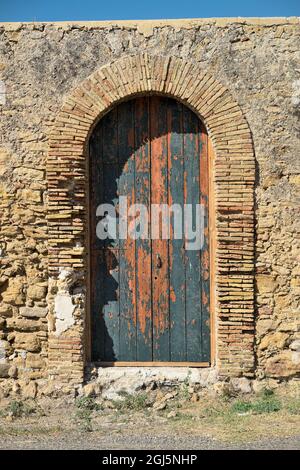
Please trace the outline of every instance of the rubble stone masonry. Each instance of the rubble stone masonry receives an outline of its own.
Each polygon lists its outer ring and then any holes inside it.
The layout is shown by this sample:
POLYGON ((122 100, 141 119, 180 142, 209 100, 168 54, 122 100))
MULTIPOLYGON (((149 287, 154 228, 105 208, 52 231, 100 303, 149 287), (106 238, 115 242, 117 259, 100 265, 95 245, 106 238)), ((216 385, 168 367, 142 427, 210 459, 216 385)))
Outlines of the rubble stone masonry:
POLYGON ((58 390, 67 392, 83 384, 85 367, 89 365, 88 258, 87 228, 88 170, 88 139, 97 121, 119 101, 145 93, 161 93, 178 99, 194 110, 204 122, 213 143, 215 158, 211 165, 213 185, 215 239, 213 296, 214 359, 211 368, 219 379, 298 381, 300 372, 300 251, 299 247, 300 125, 300 18, 239 19, 56 23, 0 23, 0 269, 0 395, 17 394, 32 397, 58 390))

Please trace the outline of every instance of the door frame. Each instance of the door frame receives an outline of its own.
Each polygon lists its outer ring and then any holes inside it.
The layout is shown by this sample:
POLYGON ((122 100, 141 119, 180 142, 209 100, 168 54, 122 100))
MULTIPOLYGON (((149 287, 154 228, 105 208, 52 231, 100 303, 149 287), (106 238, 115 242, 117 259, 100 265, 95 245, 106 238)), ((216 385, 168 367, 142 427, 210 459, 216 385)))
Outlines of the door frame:
POLYGON ((253 377, 256 369, 255 337, 255 206, 256 162, 254 145, 251 130, 244 111, 223 76, 222 81, 217 80, 209 64, 205 68, 194 58, 187 60, 178 56, 154 55, 148 52, 139 52, 112 58, 109 62, 98 68, 96 61, 93 72, 67 93, 48 132, 48 148, 46 166, 46 175, 48 192, 47 219, 48 265, 49 287, 47 299, 49 324, 47 357, 49 376, 60 384, 83 383, 85 376, 85 367, 90 359, 90 333, 87 290, 88 286, 87 188, 88 184, 87 170, 89 137, 98 121, 114 106, 124 100, 147 94, 161 94, 178 100, 193 110, 203 122, 212 140, 216 155, 213 167, 213 192, 215 207, 214 215, 215 235, 212 241, 212 247, 216 247, 213 262, 212 298, 213 302, 211 320, 215 323, 211 330, 215 336, 212 362, 219 377, 253 377), (69 297, 72 310, 72 322, 62 333, 56 330, 56 320, 55 301, 60 289, 69 297))
MULTIPOLYGON (((91 307, 91 217, 90 208, 91 204, 90 195, 91 194, 90 187, 91 182, 90 173, 90 146, 88 141, 87 157, 86 162, 86 173, 88 176, 88 181, 86 193, 86 206, 87 210, 86 237, 87 270, 86 323, 85 335, 86 347, 86 355, 85 359, 87 363, 92 363, 98 367, 194 367, 198 368, 203 367, 214 367, 216 356, 216 334, 215 330, 216 326, 215 309, 215 276, 216 268, 215 264, 216 256, 216 242, 215 199, 214 176, 215 150, 214 152, 213 144, 203 120, 193 111, 194 113, 201 122, 207 134, 207 146, 208 176, 208 220, 209 232, 210 292, 209 318, 210 326, 210 362, 197 362, 145 361, 101 361, 103 362, 92 361, 92 326, 91 316, 92 314, 91 307)), ((128 97, 129 101, 133 97, 128 97)), ((172 98, 178 101, 176 97, 172 98)), ((110 112, 112 108, 107 111, 110 112)))

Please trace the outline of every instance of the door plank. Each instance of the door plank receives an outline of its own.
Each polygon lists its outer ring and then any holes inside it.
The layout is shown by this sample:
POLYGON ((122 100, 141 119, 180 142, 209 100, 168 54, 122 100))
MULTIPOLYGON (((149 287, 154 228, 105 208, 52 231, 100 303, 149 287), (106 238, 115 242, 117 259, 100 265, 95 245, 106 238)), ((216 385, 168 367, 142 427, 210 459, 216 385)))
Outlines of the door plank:
POLYGON ((99 258, 100 254, 97 250, 99 244, 96 235, 96 223, 97 225, 96 211, 97 205, 102 201, 103 195, 103 180, 102 161, 103 163, 102 146, 103 142, 102 135, 102 126, 97 125, 90 139, 90 155, 89 168, 90 186, 89 190, 90 204, 89 216, 90 230, 90 291, 91 313, 92 347, 92 355, 93 359, 98 360, 105 358, 104 350, 105 336, 105 326, 102 309, 103 303, 102 295, 103 293, 101 289, 95 288, 97 286, 103 285, 103 264, 99 258))
MULTIPOLYGON (((118 195, 119 173, 119 168, 117 162, 107 163, 105 159, 105 151, 103 150, 102 177, 102 199, 101 204, 108 204, 114 207, 116 215, 118 203, 118 195)), ((109 247, 118 248, 119 242, 117 238, 111 238, 115 235, 111 232, 111 236, 102 240, 98 238, 96 244, 97 248, 105 249, 109 247)), ((97 217, 97 221, 101 221, 101 217, 97 217)), ((105 138, 104 143, 105 145, 105 138)), ((117 152, 117 145, 116 150, 117 152)))
POLYGON ((95 288, 95 286, 103 286, 104 274, 103 250, 99 251, 93 250, 93 255, 90 260, 91 278, 91 284, 92 288, 90 290, 92 308, 91 309, 91 326, 93 335, 92 348, 92 356, 93 360, 100 361, 106 359, 105 350, 105 324, 103 312, 103 307, 105 303, 103 289, 95 288))
POLYGON ((185 265, 184 242, 183 237, 180 239, 174 239, 174 229, 176 229, 176 222, 175 217, 181 220, 180 226, 183 232, 182 213, 182 209, 184 204, 184 176, 183 172, 184 164, 183 153, 182 104, 170 99, 168 107, 168 160, 169 192, 169 205, 178 204, 181 209, 176 216, 172 214, 171 221, 171 231, 169 245, 169 250, 170 306, 170 360, 182 362, 186 360, 185 309, 185 265))
POLYGON ((104 335, 104 350, 105 360, 113 361, 119 358, 119 348, 120 350, 119 340, 119 265, 118 261, 119 253, 118 249, 108 248, 104 250, 100 250, 100 270, 102 278, 102 285, 101 302, 103 321, 105 326, 104 335))
POLYGON ((89 164, 90 186, 89 190, 90 204, 90 212, 89 216, 90 226, 90 240, 91 256, 93 256, 93 250, 99 248, 101 245, 96 236, 96 227, 98 220, 96 213, 97 206, 103 201, 103 152, 103 127, 99 125, 95 128, 90 140, 90 160, 89 164))
MULTIPOLYGON (((151 279, 151 241, 149 237, 136 239, 136 296, 137 318, 137 361, 148 361, 152 359, 152 316, 151 293, 152 288, 151 279)), ((136 99, 135 106, 135 161, 136 165, 135 172, 135 202, 139 204, 144 204, 148 209, 148 214, 150 211, 150 156, 149 131, 149 97, 145 97, 136 99)), ((150 231, 150 219, 147 225, 148 235, 150 231)))
MULTIPOLYGON (((201 305, 200 254, 200 250, 195 250, 187 249, 187 239, 185 243, 186 283, 186 315, 187 361, 201 361, 202 354, 201 333, 201 320, 202 310, 201 305)), ((198 127, 198 120, 194 113, 187 108, 183 108, 183 115, 184 141, 184 149, 185 199, 185 203, 194 205, 200 201, 200 186, 199 179, 200 173, 198 127)), ((193 222, 195 219, 195 212, 193 209, 193 222)), ((185 228, 187 229, 186 224, 185 220, 185 228)))
MULTIPOLYGON (((119 239, 119 246, 120 250, 119 254, 120 276, 119 280, 120 284, 119 312, 120 316, 120 349, 119 360, 136 361, 136 273, 135 250, 135 241, 131 238, 119 239)), ((118 196, 127 196, 128 208, 135 202, 135 165, 134 142, 134 102, 130 101, 121 104, 118 108, 118 140, 119 162, 119 173, 118 196)))
MULTIPOLYGON (((169 337, 169 269, 168 246, 168 239, 152 239, 152 288, 153 342, 153 361, 163 360, 167 362, 170 358, 169 337)), ((157 96, 152 96, 150 103, 151 165, 151 204, 168 204, 168 169, 167 160, 168 156, 167 139, 167 101, 157 96)), ((151 230, 155 230, 155 224, 151 224, 151 230)), ((162 229, 166 229, 161 224, 162 229)))
POLYGON ((118 163, 118 151, 117 147, 118 137, 117 135, 118 131, 118 125, 117 127, 118 119, 118 107, 115 107, 108 113, 102 118, 101 123, 103 138, 103 161, 106 163, 118 163))
MULTIPOLYGON (((103 291, 101 300, 103 319, 105 325, 104 336, 104 353, 106 360, 116 360, 119 356, 119 259, 118 244, 117 240, 110 238, 103 240, 97 240, 97 246, 101 247, 102 254, 100 255, 102 276, 102 286, 103 291), (115 359, 108 359, 109 357, 115 359)), ((105 115, 101 122, 102 132, 102 163, 103 185, 102 199, 99 203, 106 204, 112 204, 116 209, 118 194, 118 160, 117 109, 113 109, 112 112, 105 115)))

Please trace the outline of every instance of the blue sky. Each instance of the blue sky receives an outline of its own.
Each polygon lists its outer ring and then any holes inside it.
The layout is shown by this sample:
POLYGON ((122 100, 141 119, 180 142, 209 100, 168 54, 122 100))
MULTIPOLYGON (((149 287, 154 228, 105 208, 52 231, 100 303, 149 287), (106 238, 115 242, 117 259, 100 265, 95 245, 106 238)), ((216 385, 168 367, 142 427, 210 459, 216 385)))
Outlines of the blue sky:
POLYGON ((300 0, 230 0, 226 1, 216 0, 150 0, 146 1, 142 0, 37 0, 0 0, 0 21, 48 21, 81 20, 97 20, 142 19, 216 17, 248 16, 300 16, 300 0))

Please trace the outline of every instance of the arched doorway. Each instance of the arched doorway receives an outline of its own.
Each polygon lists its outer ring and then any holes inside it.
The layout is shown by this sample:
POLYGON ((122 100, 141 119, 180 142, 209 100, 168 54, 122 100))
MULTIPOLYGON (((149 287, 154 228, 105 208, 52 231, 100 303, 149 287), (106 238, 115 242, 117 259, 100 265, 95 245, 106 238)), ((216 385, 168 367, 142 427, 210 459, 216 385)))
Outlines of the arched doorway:
POLYGON ((210 304, 209 205, 209 149, 207 132, 199 118, 187 107, 173 99, 156 95, 148 95, 124 102, 115 107, 99 121, 90 139, 90 300, 92 349, 92 360, 105 364, 115 363, 119 365, 136 364, 171 364, 210 365, 210 304), (120 222, 126 233, 122 235, 120 222), (117 232, 113 233, 115 220, 117 232))
MULTIPOLYGON (((178 58, 141 53, 124 56, 111 62, 96 70, 68 94, 51 128, 47 161, 48 207, 49 286, 48 305, 51 318, 48 345, 49 374, 55 374, 59 382, 72 380, 82 384, 85 368, 91 359, 91 334, 89 306, 89 294, 88 263, 90 259, 88 234, 90 227, 87 217, 89 203, 88 144, 95 125, 112 107, 124 100, 142 94, 161 94, 172 96, 196 111, 205 124, 213 143, 214 161, 211 165, 210 179, 213 189, 210 193, 210 206, 214 201, 214 207, 210 210, 211 226, 215 232, 211 237, 214 244, 210 244, 212 288, 210 312, 215 328, 211 328, 212 339, 211 362, 221 377, 253 376, 255 368, 254 339, 254 236, 255 232, 254 215, 255 154, 250 128, 239 104, 227 88, 196 63, 178 58), (55 293, 63 281, 62 288, 69 293, 76 309, 73 317, 74 323, 67 330, 58 335, 55 329, 55 293), (76 289, 61 279, 66 272, 76 280, 76 289)), ((210 139, 208 145, 211 150, 210 139)))

